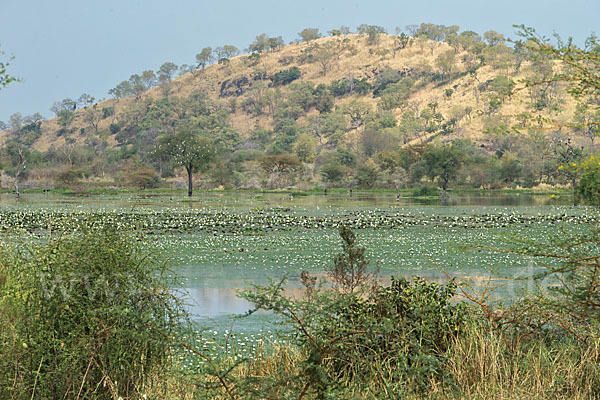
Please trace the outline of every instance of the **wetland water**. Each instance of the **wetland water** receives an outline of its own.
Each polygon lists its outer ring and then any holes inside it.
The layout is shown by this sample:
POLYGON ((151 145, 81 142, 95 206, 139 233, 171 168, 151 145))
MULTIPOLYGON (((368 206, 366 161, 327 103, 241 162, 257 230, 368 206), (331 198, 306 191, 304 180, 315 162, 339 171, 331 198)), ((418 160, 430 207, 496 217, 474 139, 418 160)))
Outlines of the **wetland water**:
POLYGON ((379 268, 383 280, 393 275, 421 275, 430 279, 445 280, 439 266, 452 275, 478 282, 494 274, 496 283, 503 285, 497 292, 504 297, 514 295, 513 278, 527 274, 532 267, 526 259, 482 250, 463 250, 460 245, 502 245, 501 239, 511 235, 542 240, 562 229, 578 230, 587 222, 597 224, 598 214, 596 209, 568 206, 569 199, 551 199, 549 195, 456 193, 450 195, 448 205, 440 206, 438 200, 396 199, 395 193, 341 193, 306 195, 283 193, 212 193, 198 193, 190 200, 183 194, 127 194, 78 197, 49 194, 26 194, 17 202, 12 195, 0 195, 1 223, 4 230, 21 224, 31 231, 43 231, 47 225, 68 224, 70 219, 87 218, 90 214, 99 215, 107 223, 130 226, 140 232, 145 247, 165 260, 181 276, 183 289, 187 292, 190 308, 199 324, 222 330, 253 331, 264 327, 267 319, 263 314, 241 319, 231 318, 232 314, 243 314, 251 306, 236 296, 236 289, 249 287, 253 283, 261 284, 288 275, 290 292, 300 286, 299 275, 302 270, 323 275, 341 246, 336 226, 340 223, 348 223, 355 227, 360 245, 366 247, 371 268, 379 268))

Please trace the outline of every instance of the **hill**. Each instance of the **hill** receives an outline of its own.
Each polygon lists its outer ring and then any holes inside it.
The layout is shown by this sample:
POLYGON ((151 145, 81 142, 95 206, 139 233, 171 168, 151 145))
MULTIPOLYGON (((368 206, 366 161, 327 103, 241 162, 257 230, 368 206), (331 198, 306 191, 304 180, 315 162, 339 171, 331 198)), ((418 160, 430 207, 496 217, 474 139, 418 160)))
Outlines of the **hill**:
POLYGON ((34 118, 1 132, 6 174, 14 176, 19 167, 15 153, 16 143, 25 148, 29 163, 28 178, 31 182, 53 182, 66 187, 78 184, 152 187, 169 177, 179 187, 182 171, 154 153, 158 136, 169 135, 182 126, 197 128, 212 140, 218 154, 206 172, 196 178, 203 187, 243 188, 392 187, 420 185, 430 180, 444 187, 449 183, 478 187, 527 186, 569 183, 568 178, 557 172, 560 164, 595 150, 595 130, 580 123, 595 117, 586 102, 577 102, 565 92, 566 86, 550 79, 546 84, 527 86, 526 81, 549 79, 561 66, 524 46, 509 47, 502 37, 491 30, 482 37, 471 31, 461 33, 449 26, 435 32, 425 23, 411 35, 389 35, 365 26, 360 34, 335 35, 286 45, 260 35, 254 43, 255 53, 236 55, 237 51, 221 52, 218 62, 198 69, 185 67, 179 77, 173 77, 176 66, 134 75, 110 91, 115 98, 98 102, 83 95, 82 104, 66 99, 53 107, 58 117, 42 121, 34 118), (444 148, 454 149, 456 168, 445 178, 436 164, 444 148))

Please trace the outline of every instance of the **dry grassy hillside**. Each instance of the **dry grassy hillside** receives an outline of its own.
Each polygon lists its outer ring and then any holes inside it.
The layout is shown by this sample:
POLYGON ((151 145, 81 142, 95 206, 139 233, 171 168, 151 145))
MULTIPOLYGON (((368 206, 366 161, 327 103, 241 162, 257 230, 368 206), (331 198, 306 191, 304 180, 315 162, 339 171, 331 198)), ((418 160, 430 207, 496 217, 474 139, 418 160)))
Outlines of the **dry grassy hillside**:
MULTIPOLYGON (((267 113, 260 115, 249 114, 240 107, 248 97, 268 88, 269 80, 255 80, 256 76, 271 77, 278 72, 296 66, 301 70, 301 77, 295 82, 313 82, 317 85, 347 78, 366 79, 372 84, 382 72, 389 70, 404 71, 409 75, 424 69, 436 74, 440 69, 437 59, 444 54, 452 54, 454 59, 452 70, 454 77, 446 82, 428 83, 411 91, 406 106, 392 110, 398 121, 406 110, 411 110, 418 114, 430 104, 436 104, 436 110, 447 119, 456 118, 456 128, 452 134, 443 137, 443 141, 461 138, 469 138, 478 142, 489 142, 490 136, 483 133, 489 123, 488 94, 483 87, 497 76, 507 76, 517 83, 513 96, 506 98, 493 114, 497 119, 499 115, 505 126, 531 125, 529 121, 544 121, 544 127, 550 132, 557 126, 569 124, 573 117, 574 101, 565 95, 560 96, 560 112, 547 108, 538 112, 530 107, 529 92, 520 81, 527 77, 535 76, 535 70, 526 61, 516 73, 512 64, 503 69, 484 64, 473 73, 466 73, 473 56, 464 50, 456 50, 446 43, 427 40, 416 40, 408 47, 399 50, 394 35, 380 34, 376 43, 370 43, 367 35, 350 34, 345 36, 323 38, 307 43, 291 44, 276 50, 263 53, 258 61, 252 61, 247 54, 232 58, 229 63, 212 65, 175 78, 170 84, 168 97, 184 97, 197 90, 203 91, 216 103, 229 110, 233 127, 244 137, 256 126, 269 127, 273 117, 267 113), (315 44, 322 47, 330 46, 331 58, 326 61, 326 73, 323 75, 323 65, 317 62, 299 62, 304 51, 315 44), (523 112, 529 113, 527 123, 518 117, 523 112), (233 90, 239 90, 242 94, 226 95, 233 90), (453 93, 447 96, 449 88, 453 93)), ((158 99, 166 95, 163 87, 156 87, 136 97, 106 100, 88 108, 114 108, 115 114, 98 122, 97 131, 112 147, 118 144, 109 131, 110 124, 122 119, 127 109, 148 99, 158 99)), ((42 136, 34 142, 34 149, 45 151, 52 147, 57 148, 65 143, 65 137, 59 134, 60 128, 56 117, 42 122, 42 136)), ((95 130, 86 119, 87 109, 75 110, 75 117, 69 128, 74 132, 95 130)), ((335 108, 357 99, 369 105, 376 111, 378 99, 370 93, 362 96, 352 95, 335 99, 335 108)), ((409 142, 427 140, 428 134, 424 131, 422 136, 409 138, 409 142)), ((346 141, 352 141, 356 130, 347 132, 346 141)), ((288 89, 283 86, 278 88, 283 99, 288 89)), ((82 143, 84 135, 75 135, 77 143, 82 143)), ((0 137, 4 141, 8 132, 4 131, 0 137)), ((317 114, 316 109, 307 114, 317 114)))

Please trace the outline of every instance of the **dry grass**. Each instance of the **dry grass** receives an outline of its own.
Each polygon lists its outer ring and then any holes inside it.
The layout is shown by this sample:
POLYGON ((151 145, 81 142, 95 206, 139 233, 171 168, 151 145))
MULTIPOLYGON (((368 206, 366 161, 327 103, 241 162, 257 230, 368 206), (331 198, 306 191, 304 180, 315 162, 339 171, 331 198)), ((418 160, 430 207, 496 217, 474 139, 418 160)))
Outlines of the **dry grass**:
MULTIPOLYGON (((365 35, 351 34, 344 37, 330 37, 318 39, 316 43, 336 42, 339 55, 334 58, 326 76, 322 76, 320 66, 316 64, 298 64, 295 59, 310 43, 290 44, 278 50, 264 53, 256 66, 249 65, 246 54, 232 58, 228 65, 215 64, 203 69, 186 74, 173 80, 170 96, 186 96, 197 90, 205 91, 212 100, 222 103, 227 108, 227 99, 219 98, 219 89, 224 80, 247 76, 256 71, 263 71, 270 75, 293 66, 298 66, 302 73, 301 81, 328 84, 335 80, 348 77, 373 79, 377 73, 389 69, 399 70, 416 67, 422 63, 429 63, 435 71, 435 60, 440 54, 452 50, 446 43, 429 42, 422 45, 416 44, 392 54, 393 40, 392 35, 382 35, 376 45, 369 46, 365 35), (285 57, 294 57, 294 63, 284 66, 278 61, 285 57), (341 40, 347 41, 342 45, 341 40)), ((459 121, 461 131, 444 139, 468 138, 480 142, 489 140, 483 133, 484 95, 476 95, 478 85, 506 72, 486 66, 478 70, 476 77, 466 75, 440 87, 430 84, 412 93, 409 102, 412 109, 419 110, 426 108, 427 104, 437 102, 439 111, 448 118, 454 105, 470 106, 474 109, 473 118, 459 121), (450 88, 455 91, 449 99, 443 92, 450 88)), ((239 109, 231 117, 232 125, 245 137, 256 125, 268 127, 272 121, 269 115, 253 116, 239 109)), ((163 96, 161 88, 156 87, 143 94, 139 100, 132 97, 117 100, 111 99, 99 103, 97 108, 114 107, 118 120, 127 108, 144 99, 157 99, 163 96)), ((59 128, 56 118, 43 122, 43 135, 35 144, 36 150, 47 151, 51 146, 59 147, 65 143, 64 137, 55 135, 59 128)), ((506 116, 512 124, 516 121, 514 116, 527 109, 527 90, 521 90, 501 107, 499 113, 506 116)), ((574 109, 574 101, 565 95, 561 114, 545 110, 540 115, 555 121, 548 126, 564 124, 569 121, 574 109)), ((75 120, 70 127, 77 133, 82 128, 91 129, 84 120, 85 110, 77 110, 75 120)), ((525 64, 519 74, 510 77, 517 82, 532 72, 525 64)), ((375 109, 377 100, 368 95, 358 98, 375 109)), ((465 67, 460 60, 464 54, 459 52, 456 56, 456 72, 464 71, 465 67)), ((100 122, 99 131, 108 131, 112 118, 100 122)), ((112 146, 117 145, 113 135, 108 135, 108 143, 112 146)), ((336 99, 337 107, 352 99, 336 99)), ((83 136, 75 134, 77 142, 83 143, 83 136)), ((248 94, 243 94, 238 99, 239 105, 248 94)), ((0 144, 6 137, 6 132, 0 134, 0 144)), ((402 110, 395 110, 395 116, 400 118, 402 110)), ((348 132, 348 141, 352 142, 353 132, 348 132)), ((286 90, 285 86, 282 91, 285 97, 286 90)))
POLYGON ((600 340, 596 339, 589 348, 585 349, 574 343, 555 343, 549 345, 540 340, 529 343, 521 353, 513 353, 507 350, 501 340, 494 334, 484 329, 471 329, 467 336, 460 338, 451 350, 450 359, 450 369, 462 391, 465 398, 490 399, 584 399, 597 398, 600 394, 600 340))
MULTIPOLYGON (((523 400, 546 399, 592 399, 600 397, 600 339, 596 339, 586 350, 571 342, 545 344, 543 341, 532 341, 519 353, 511 353, 498 337, 483 327, 470 326, 465 334, 458 339, 448 353, 448 369, 453 374, 458 390, 454 392, 450 392, 435 382, 430 382, 430 391, 424 395, 408 395, 406 399, 456 399, 523 400)), ((254 361, 240 365, 231 372, 237 379, 268 377, 281 373, 282 367, 290 376, 299 373, 298 367, 303 357, 299 351, 289 345, 274 345, 267 347, 259 347, 254 361)), ((193 377, 189 376, 184 380, 180 380, 178 385, 170 381, 153 388, 152 395, 156 389, 167 398, 187 399, 192 398, 208 398, 202 388, 195 386, 193 377)), ((380 399, 386 397, 374 388, 361 388, 348 387, 347 399, 380 399)), ((228 399, 224 391, 220 394, 211 393, 212 399, 228 399)), ((243 392, 237 392, 236 396, 240 399, 250 398, 245 396, 243 392)))

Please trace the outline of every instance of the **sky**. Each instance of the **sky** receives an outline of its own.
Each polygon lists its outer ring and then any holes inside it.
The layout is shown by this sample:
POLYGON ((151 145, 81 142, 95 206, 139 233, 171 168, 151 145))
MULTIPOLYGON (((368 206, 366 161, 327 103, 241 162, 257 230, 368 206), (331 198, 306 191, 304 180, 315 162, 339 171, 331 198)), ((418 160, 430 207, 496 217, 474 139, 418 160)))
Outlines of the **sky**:
POLYGON ((52 117, 51 103, 67 98, 77 99, 84 92, 98 99, 109 98, 108 91, 133 74, 149 69, 155 70, 166 61, 182 64, 193 64, 196 55, 203 48, 231 44, 241 49, 247 48, 257 35, 264 32, 271 36, 282 36, 286 43, 297 39, 300 31, 305 28, 318 28, 323 33, 344 25, 354 29, 362 23, 383 26, 390 32, 410 24, 430 23, 460 26, 461 30, 472 30, 481 34, 492 29, 515 39, 514 24, 525 24, 548 36, 557 31, 562 37, 572 37, 580 46, 591 32, 600 33, 600 0, 410 0, 374 0, 364 1, 342 0, 216 0, 0 0, 0 45, 6 56, 14 56, 7 72, 22 80, 0 90, 0 121, 8 122, 10 115, 19 111, 24 117, 38 112, 45 117, 52 117))

